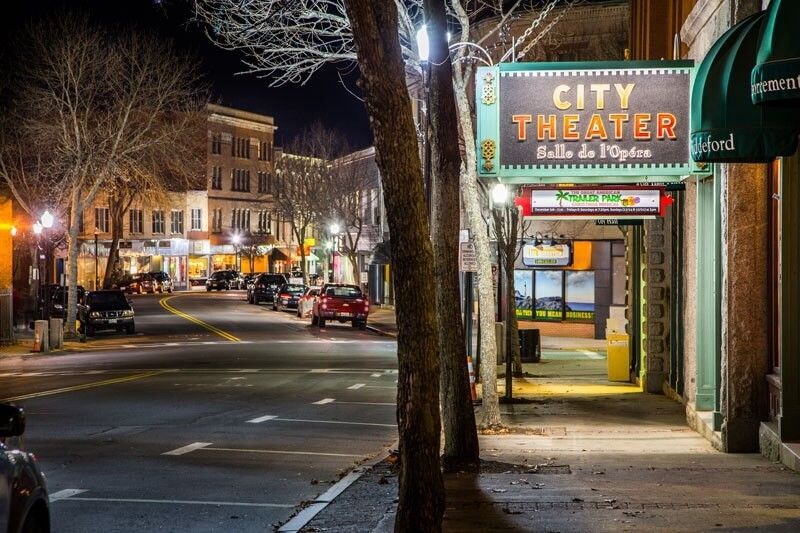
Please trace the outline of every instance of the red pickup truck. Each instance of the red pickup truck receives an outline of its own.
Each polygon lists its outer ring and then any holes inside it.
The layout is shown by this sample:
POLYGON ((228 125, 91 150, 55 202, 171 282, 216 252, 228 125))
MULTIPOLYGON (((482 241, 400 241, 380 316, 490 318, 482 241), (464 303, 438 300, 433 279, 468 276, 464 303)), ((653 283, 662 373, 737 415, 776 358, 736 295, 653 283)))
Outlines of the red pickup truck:
POLYGON ((341 323, 350 321, 353 327, 365 330, 369 311, 369 301, 358 286, 341 284, 325 284, 313 303, 312 312, 312 325, 317 325, 321 328, 325 327, 326 320, 337 320, 341 323))

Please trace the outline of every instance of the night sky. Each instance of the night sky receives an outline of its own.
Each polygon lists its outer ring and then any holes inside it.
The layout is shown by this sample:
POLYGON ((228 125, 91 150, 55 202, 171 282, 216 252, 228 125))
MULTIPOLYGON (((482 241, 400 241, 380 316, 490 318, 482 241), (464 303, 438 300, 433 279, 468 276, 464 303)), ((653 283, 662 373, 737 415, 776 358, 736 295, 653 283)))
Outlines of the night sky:
MULTIPOLYGON (((209 42, 199 25, 192 21, 191 0, 173 0, 166 2, 155 0, 16 0, 3 5, 6 28, 18 28, 27 22, 59 12, 80 11, 87 13, 99 23, 115 25, 130 25, 155 31, 176 41, 180 48, 192 52, 201 60, 203 72, 211 86, 213 102, 273 116, 278 127, 277 144, 282 145, 301 133, 315 121, 340 132, 348 138, 354 150, 368 147, 372 141, 366 112, 361 102, 347 91, 339 82, 336 66, 327 67, 319 72, 304 86, 289 85, 270 89, 268 79, 261 79, 253 75, 236 74, 244 69, 241 53, 221 50, 209 42)), ((356 74, 344 77, 351 91, 356 91, 356 74)), ((343 72, 349 65, 341 65, 343 72)))

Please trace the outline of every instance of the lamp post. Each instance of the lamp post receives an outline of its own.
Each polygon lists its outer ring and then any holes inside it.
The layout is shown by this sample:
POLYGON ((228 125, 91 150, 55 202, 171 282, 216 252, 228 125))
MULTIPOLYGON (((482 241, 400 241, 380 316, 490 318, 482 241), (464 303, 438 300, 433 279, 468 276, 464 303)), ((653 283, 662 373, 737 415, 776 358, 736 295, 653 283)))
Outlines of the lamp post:
POLYGON ((47 210, 40 216, 40 224, 42 228, 41 232, 45 246, 44 251, 45 256, 44 275, 45 286, 44 297, 45 301, 44 314, 44 319, 49 319, 50 315, 50 244, 48 241, 47 231, 53 227, 55 219, 53 215, 47 210))
MULTIPOLYGON (((500 216, 501 226, 505 226, 506 209, 509 197, 509 192, 507 187, 503 183, 498 183, 492 188, 491 193, 493 208, 500 210, 500 216)), ((510 353, 506 353, 505 358, 505 399, 509 401, 512 399, 512 390, 513 386, 512 371, 512 362, 510 353)), ((500 249, 500 239, 498 239, 498 300, 499 298, 498 307, 500 317, 503 318, 502 293, 502 283, 499 281, 503 279, 502 266, 502 252, 500 249)), ((510 258, 506 258, 506 269, 511 267, 508 263, 510 258)), ((508 331, 504 327, 504 335, 508 337, 508 331)), ((503 342, 502 346, 507 346, 509 342, 503 342)), ((502 227, 496 230, 503 231, 502 227)), ((507 322, 509 317, 505 317, 507 322)))
POLYGON ((334 266, 334 254, 337 250, 337 240, 340 229, 339 223, 331 223, 328 229, 331 237, 331 241, 327 247, 330 253, 330 264, 331 274, 330 278, 331 282, 336 283, 336 270, 334 266))
POLYGON ((94 289, 98 291, 99 279, 99 269, 98 246, 98 237, 99 231, 96 226, 93 233, 94 237, 94 252, 95 272, 94 289))
POLYGON ((232 236, 232 242, 234 246, 235 252, 235 268, 238 273, 241 270, 240 265, 240 251, 241 235, 237 233, 232 236))
POLYGON ((417 32, 416 37, 419 57, 422 69, 422 82, 424 94, 425 107, 424 111, 423 130, 422 134, 424 143, 424 161, 423 172, 427 215, 429 224, 431 219, 431 206, 432 202, 431 181, 431 152, 429 136, 430 114, 430 83, 431 67, 429 59, 430 53, 430 48, 429 37, 427 31, 427 26, 423 25, 417 32))

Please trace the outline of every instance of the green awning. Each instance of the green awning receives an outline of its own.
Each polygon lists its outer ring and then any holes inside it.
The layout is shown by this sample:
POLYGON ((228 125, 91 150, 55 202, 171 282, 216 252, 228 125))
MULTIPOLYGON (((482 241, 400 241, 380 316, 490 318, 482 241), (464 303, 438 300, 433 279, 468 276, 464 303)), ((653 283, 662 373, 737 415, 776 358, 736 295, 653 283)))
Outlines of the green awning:
POLYGON ((691 155, 696 162, 770 162, 776 157, 793 154, 797 147, 797 115, 785 111, 752 104, 750 92, 750 74, 755 63, 761 31, 766 19, 766 12, 761 12, 746 19, 729 29, 712 47, 697 70, 692 94, 691 111, 691 155))
POLYGON ((751 84, 751 95, 753 103, 758 104, 773 102, 783 105, 789 104, 800 105, 800 37, 798 33, 798 23, 800 23, 800 0, 772 0, 767 12, 767 18, 763 28, 756 64, 752 71, 751 84))

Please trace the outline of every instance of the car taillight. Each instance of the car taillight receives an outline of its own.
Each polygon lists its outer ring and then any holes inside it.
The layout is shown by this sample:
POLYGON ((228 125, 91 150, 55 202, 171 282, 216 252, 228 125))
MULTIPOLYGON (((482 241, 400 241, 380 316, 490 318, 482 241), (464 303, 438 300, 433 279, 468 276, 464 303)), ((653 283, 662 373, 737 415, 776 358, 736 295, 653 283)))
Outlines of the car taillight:
POLYGON ((256 283, 255 288, 259 289, 263 289, 264 287, 264 285, 262 284, 257 284, 256 283))
POLYGON ((281 298, 285 298, 287 299, 291 296, 287 293, 281 293, 280 296, 281 298))

